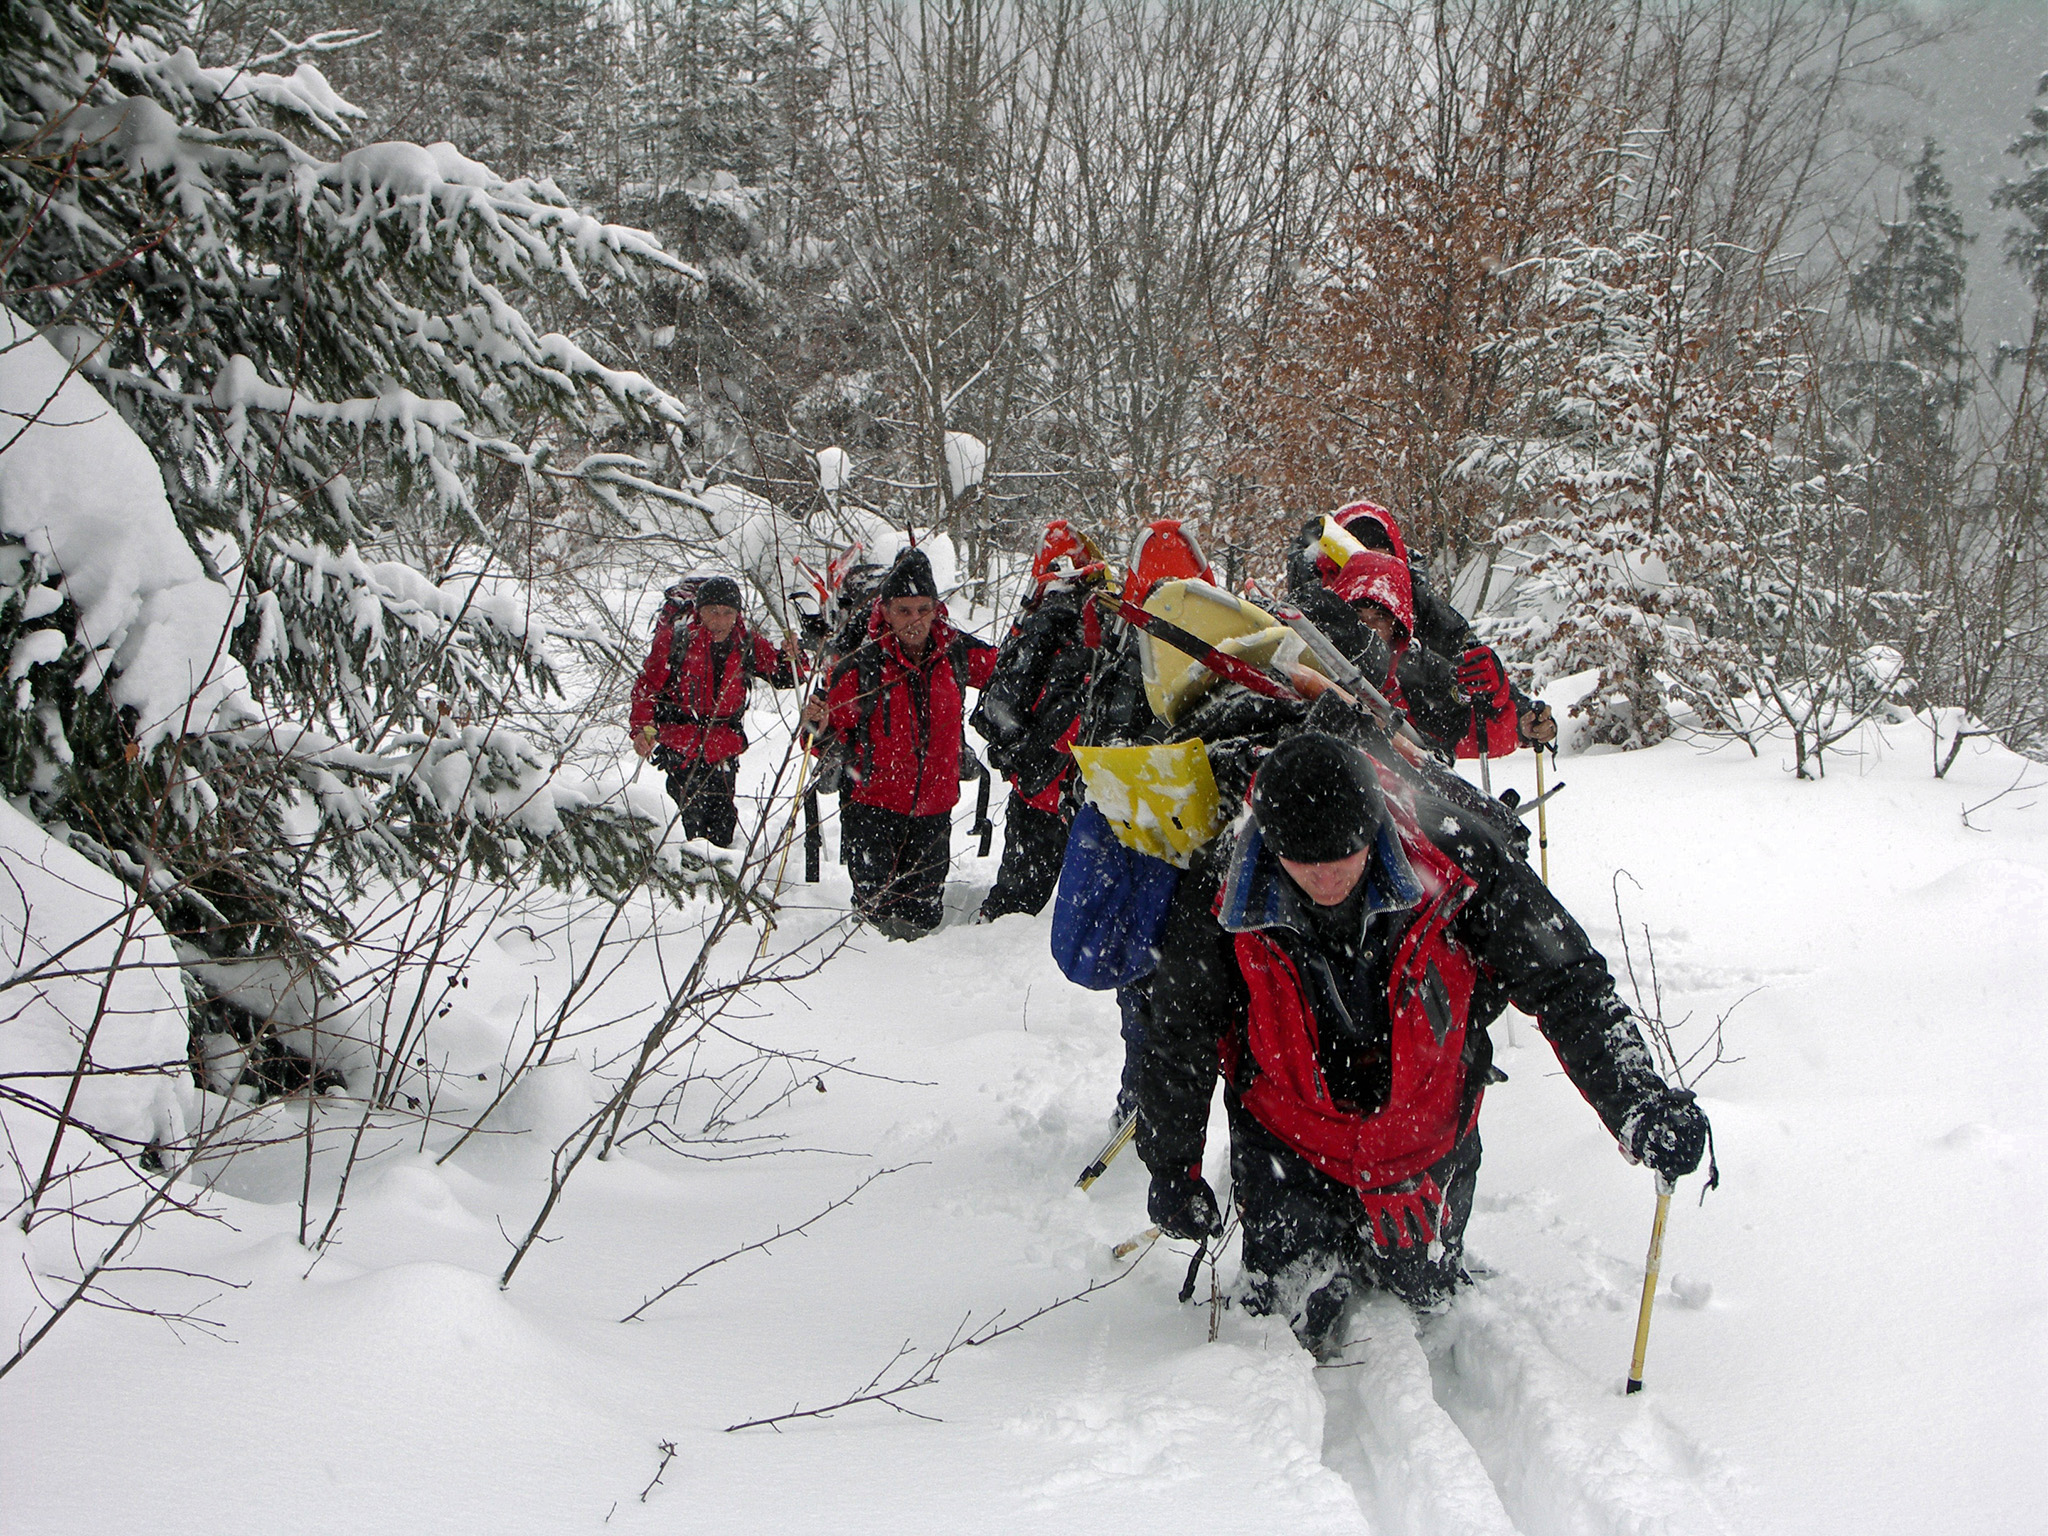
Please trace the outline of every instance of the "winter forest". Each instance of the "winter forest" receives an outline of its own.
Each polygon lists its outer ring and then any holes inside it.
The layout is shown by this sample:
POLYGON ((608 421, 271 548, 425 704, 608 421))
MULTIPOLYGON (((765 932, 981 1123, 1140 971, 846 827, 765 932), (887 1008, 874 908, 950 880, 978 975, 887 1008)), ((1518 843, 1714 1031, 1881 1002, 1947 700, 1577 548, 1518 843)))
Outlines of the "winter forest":
MULTIPOLYGON (((1131 1531, 1627 1536, 2028 1529, 2048 1496, 2048 1207, 2040 966, 2048 929, 2048 89, 1973 103, 2006 123, 1994 165, 1948 142, 1921 65, 2006 13, 1873 0, 0 0, 0 973, 0 1531, 1131 1531), (980 725, 964 732, 940 928, 902 943, 861 908, 847 789, 821 795, 800 709, 833 678, 834 633, 886 634, 868 574, 921 550, 951 628, 999 647, 1045 589, 1046 527, 1062 519, 1113 581, 1164 518, 1196 532, 1213 587, 1276 607, 1303 522, 1365 499, 1397 519, 1410 562, 1558 739, 1450 765, 1542 839, 1531 864, 1601 952, 1659 1073, 1712 1117, 1717 1190, 1681 1181, 1646 1289, 1653 1184, 1530 1014, 1499 1015, 1463 1292, 1427 1315, 1366 1297, 1328 1352, 1248 1309, 1234 1216, 1213 1243, 1162 1233, 1137 1150, 1074 1186, 1126 1110, 1118 996, 1072 984, 1049 950, 1053 909, 978 921, 1024 795, 980 725), (798 677, 741 669, 730 847, 685 828, 632 713, 684 578, 732 577, 744 622, 798 677), (1654 1298, 1645 1391, 1622 1392, 1643 1298, 1654 1298)), ((1194 1179, 1242 1184, 1220 1100, 1194 1179)), ((1223 823, 1253 817, 1217 752, 1223 823)))

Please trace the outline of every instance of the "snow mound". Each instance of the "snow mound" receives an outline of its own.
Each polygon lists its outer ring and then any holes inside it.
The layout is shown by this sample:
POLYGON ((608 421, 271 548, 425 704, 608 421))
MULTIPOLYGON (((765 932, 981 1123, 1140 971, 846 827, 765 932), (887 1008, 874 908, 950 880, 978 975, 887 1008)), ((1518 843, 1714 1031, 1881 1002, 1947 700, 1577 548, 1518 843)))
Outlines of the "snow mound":
MULTIPOLYGON (((131 1151, 183 1137, 192 1091, 186 1071, 187 1023, 171 943, 151 913, 111 875, 58 842, 4 800, 0 803, 0 943, 9 962, 0 1034, 0 1070, 14 1078, 12 1088, 53 1108, 48 1115, 16 1102, 0 1113, 13 1155, 9 1165, 34 1177, 47 1155, 55 1107, 62 1104, 83 1055, 93 1072, 79 1086, 71 1118, 94 1133, 131 1144, 131 1151)), ((87 1137, 70 1135, 58 1167, 92 1153, 87 1137)))
MULTIPOLYGON (((173 519, 160 471, 143 442, 50 343, 10 311, 0 308, 0 411, 12 438, 0 452, 0 531, 19 539, 58 574, 80 614, 77 634, 87 652, 80 666, 80 685, 95 690, 112 675, 111 700, 138 712, 137 738, 146 749, 168 734, 202 731, 226 702, 246 690, 246 677, 224 646, 238 607, 233 592, 209 577, 173 519)), ((56 657, 34 652, 10 659, 18 672, 56 657)), ((44 632, 32 632, 23 643, 48 647, 44 632)))

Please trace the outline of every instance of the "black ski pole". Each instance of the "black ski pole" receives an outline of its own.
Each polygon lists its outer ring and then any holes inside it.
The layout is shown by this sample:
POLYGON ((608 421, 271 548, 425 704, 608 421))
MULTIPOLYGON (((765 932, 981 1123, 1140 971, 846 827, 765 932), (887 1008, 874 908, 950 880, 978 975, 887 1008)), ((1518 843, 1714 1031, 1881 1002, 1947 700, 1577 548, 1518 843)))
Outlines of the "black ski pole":
POLYGON ((806 789, 803 801, 805 825, 804 839, 805 855, 805 883, 818 883, 821 877, 822 835, 821 816, 817 789, 813 786, 806 789))
POLYGON ((985 858, 989 856, 993 831, 993 827, 988 815, 991 789, 991 773, 984 764, 980 771, 975 816, 971 831, 979 837, 978 857, 985 858))

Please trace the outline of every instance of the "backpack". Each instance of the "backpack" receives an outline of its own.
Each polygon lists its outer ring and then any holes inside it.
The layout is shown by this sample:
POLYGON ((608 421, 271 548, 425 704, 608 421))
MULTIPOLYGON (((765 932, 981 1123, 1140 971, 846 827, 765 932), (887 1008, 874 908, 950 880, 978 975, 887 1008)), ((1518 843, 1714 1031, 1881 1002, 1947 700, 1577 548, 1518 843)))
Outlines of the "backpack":
POLYGON ((1083 804, 1075 815, 1055 897, 1050 940, 1052 956, 1068 980, 1092 990, 1109 990, 1134 982, 1151 973, 1158 963, 1158 942, 1181 871, 1164 860, 1133 850, 1119 841, 1106 818, 1091 804, 1083 804))

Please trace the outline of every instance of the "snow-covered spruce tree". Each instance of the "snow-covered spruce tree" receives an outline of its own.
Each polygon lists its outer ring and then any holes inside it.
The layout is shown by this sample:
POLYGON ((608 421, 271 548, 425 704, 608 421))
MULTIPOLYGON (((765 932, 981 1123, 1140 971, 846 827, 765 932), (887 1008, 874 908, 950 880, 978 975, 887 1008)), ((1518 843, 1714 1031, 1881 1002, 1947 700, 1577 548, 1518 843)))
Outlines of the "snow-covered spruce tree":
MULTIPOLYGON (((2038 101, 2028 112, 2028 129, 2008 148, 2025 170, 1994 193, 1994 205, 2019 217, 2005 235, 2005 261, 2027 277, 2035 305, 2024 340, 2000 347, 1998 392, 2008 411, 1991 446, 1991 484, 1977 515, 1960 523, 1941 551, 1945 603, 1940 616, 1952 666, 1947 701, 1961 709, 1957 746, 1963 729, 1992 730, 2014 749, 2040 756, 2048 749, 2048 105, 2038 101)), ((2037 96, 2048 96, 2048 74, 2037 86, 2037 96)), ((1937 767, 1953 760, 1953 747, 1937 767)))
POLYGON ((1714 334, 1701 303, 1713 270, 1708 258, 1641 231, 1610 245, 1575 243, 1537 262, 1541 320, 1500 341, 1496 364, 1515 401, 1511 430, 1468 435, 1456 471, 1506 512, 1494 538, 1528 557, 1525 575, 1489 631, 1509 653, 1532 663, 1534 685, 1592 668, 1600 678, 1578 709, 1590 717, 1585 739, 1627 746, 1649 745, 1670 733, 1674 700, 1712 727, 1732 724, 1730 701, 1742 675, 1742 654, 1721 632, 1719 598, 1749 556, 1735 530, 1745 486, 1769 461, 1772 423, 1800 369, 1769 337, 1714 334))
MULTIPOLYGON (((682 437, 697 466, 750 476, 756 489, 782 498, 805 450, 786 442, 786 401, 834 364, 837 347, 792 320, 783 285, 799 296, 831 242, 821 234, 818 192, 830 176, 819 147, 819 109, 829 78, 815 0, 543 0, 510 8, 491 0, 425 0, 399 9, 377 0, 209 0, 201 12, 206 40, 225 58, 270 27, 292 37, 341 26, 375 35, 321 61, 335 89, 362 108, 370 137, 410 139, 434 128, 501 173, 546 174, 582 207, 648 232, 706 274, 706 283, 617 285, 572 308, 578 325, 624 352, 689 410, 682 437)), ((622 421, 604 445, 666 456, 666 436, 639 442, 622 421)), ((487 506, 500 491, 494 477, 479 492, 487 506)))
POLYGON ((1920 564, 1933 526, 1944 516, 1956 487, 1958 419, 1972 391, 1960 317, 1965 285, 1964 247, 1969 243, 1933 142, 1927 141, 1907 180, 1904 218, 1884 224, 1880 250, 1853 273, 1848 292, 1847 312, 1860 327, 1852 355, 1838 367, 1837 410, 1871 461, 1868 500, 1887 540, 1898 546, 1911 567, 1920 564))
MULTIPOLYGON (((549 648, 582 637, 549 631, 520 589, 500 580, 479 527, 459 564, 427 574, 383 557, 389 508, 431 505, 450 520, 469 517, 478 465, 500 463, 527 477, 561 473, 528 446, 542 423, 579 442, 620 421, 651 435, 683 415, 673 397, 529 318, 534 306, 587 293, 586 277, 695 286, 702 275, 643 234, 584 216, 547 180, 506 180, 445 144, 340 146, 354 111, 292 47, 232 68, 204 68, 180 40, 180 8, 155 0, 40 6, 8 0, 0 8, 0 246, 7 307, 41 337, 10 323, 5 369, 53 342, 147 444, 206 589, 181 608, 220 614, 211 642, 137 622, 148 582, 92 606, 73 590, 45 532, 13 519, 0 638, 11 650, 15 708, 0 711, 0 755, 8 786, 78 847, 146 890, 170 930, 215 958, 307 950, 348 929, 344 902, 371 877, 405 883, 430 870, 615 889, 650 876, 681 889, 716 877, 698 861, 656 858, 661 826, 554 773, 566 744, 522 727, 557 679, 549 648), (148 670, 181 686, 108 687, 148 670)), ((604 459, 572 474, 632 482, 641 466, 604 459)))

